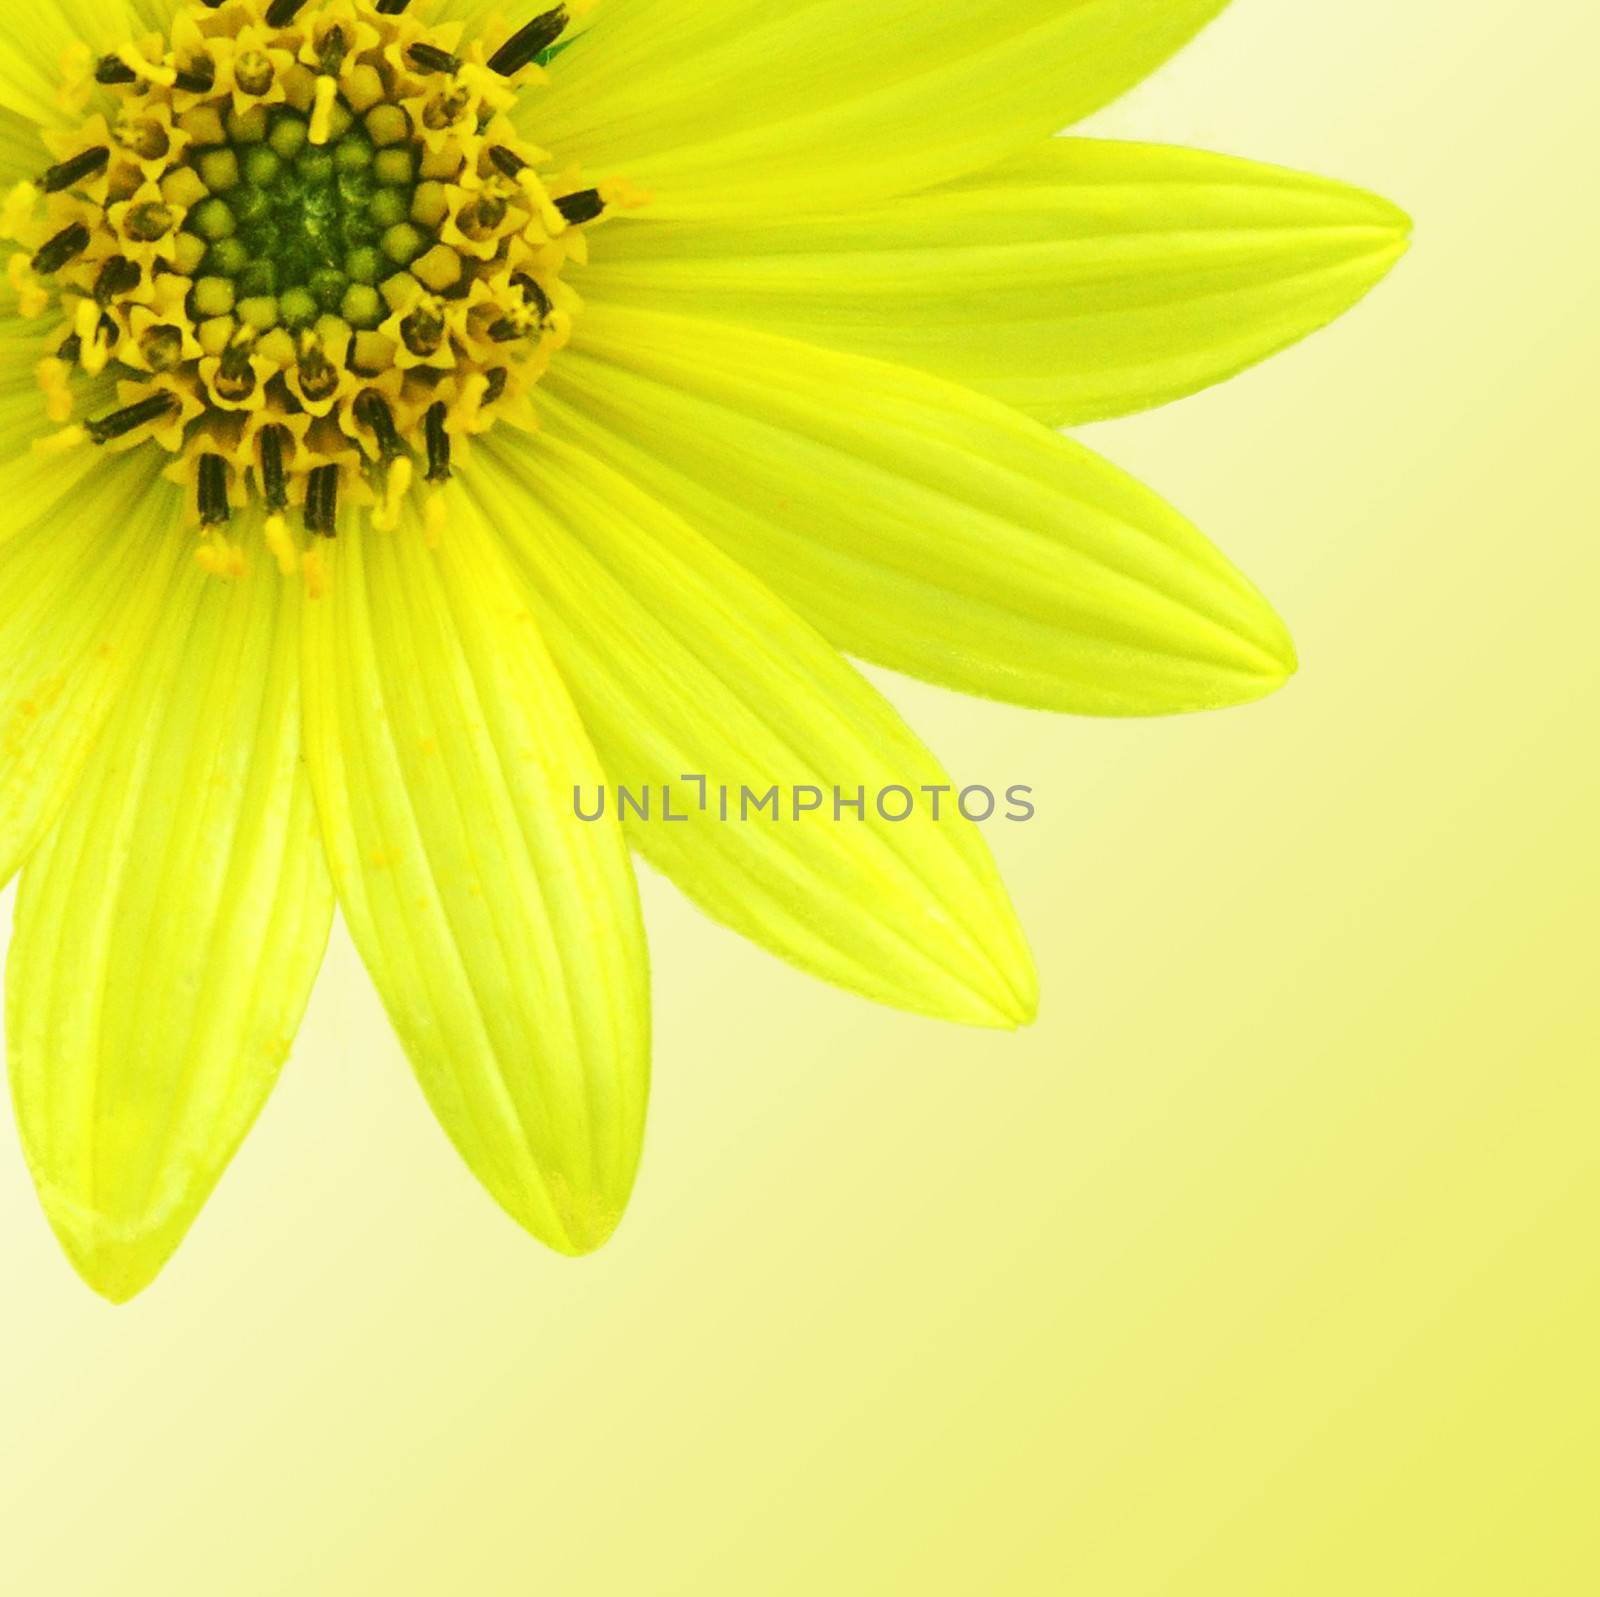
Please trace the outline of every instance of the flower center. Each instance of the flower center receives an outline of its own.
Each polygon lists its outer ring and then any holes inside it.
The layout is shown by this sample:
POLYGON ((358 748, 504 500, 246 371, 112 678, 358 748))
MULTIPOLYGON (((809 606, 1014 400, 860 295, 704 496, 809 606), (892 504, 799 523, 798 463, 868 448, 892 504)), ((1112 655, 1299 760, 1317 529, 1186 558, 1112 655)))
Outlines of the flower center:
POLYGON ((211 196, 191 211, 185 225, 209 243, 194 293, 202 315, 236 314, 255 329, 310 327, 321 314, 339 314, 355 328, 377 327, 386 305, 376 285, 412 265, 436 240, 435 230, 449 208, 443 183, 430 182, 419 197, 418 164, 422 154, 393 105, 382 104, 357 123, 343 103, 334 102, 330 143, 310 143, 307 117, 291 109, 231 119, 227 142, 204 151, 194 163, 211 196))
POLYGON ((51 417, 67 424, 81 402, 89 419, 59 432, 46 446, 160 447, 173 457, 166 474, 187 484, 203 564, 236 571, 245 559, 223 533, 240 512, 259 509, 267 542, 286 571, 316 559, 300 532, 330 537, 353 511, 392 527, 413 490, 423 493, 435 533, 441 516, 434 489, 459 469, 474 437, 499 420, 532 425, 528 393, 568 334, 578 302, 561 271, 584 248, 578 231, 623 195, 541 177, 544 154, 523 141, 508 114, 568 25, 565 7, 541 14, 494 48, 461 42, 459 23, 430 28, 407 14, 409 0, 194 0, 179 8, 167 39, 128 45, 86 68, 73 94, 108 98, 71 138, 57 140, 57 162, 6 200, 0 229, 28 246, 8 271, 24 315, 57 319, 38 369, 51 417))

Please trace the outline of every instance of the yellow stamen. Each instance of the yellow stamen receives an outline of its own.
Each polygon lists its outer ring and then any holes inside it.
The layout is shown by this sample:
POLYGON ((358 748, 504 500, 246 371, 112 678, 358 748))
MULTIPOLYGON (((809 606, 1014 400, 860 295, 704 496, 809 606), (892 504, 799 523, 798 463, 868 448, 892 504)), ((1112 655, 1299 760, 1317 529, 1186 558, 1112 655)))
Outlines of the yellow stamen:
POLYGON ((44 455, 65 453, 87 441, 88 434, 82 425, 73 425, 59 432, 34 441, 32 447, 34 452, 44 455))
POLYGON ((294 573, 299 563, 299 554, 288 528, 286 518, 281 514, 274 513, 266 518, 263 530, 264 541, 275 559, 282 575, 288 576, 294 573))
POLYGON ((489 387, 488 379, 482 372, 474 372, 466 379, 459 402, 461 418, 469 430, 475 429, 482 403, 489 387))
POLYGON ((0 237, 20 241, 23 229, 31 219, 40 197, 39 189, 30 181, 25 180, 15 184, 8 194, 0 211, 0 237))
POLYGON ((248 573, 248 561, 242 549, 219 537, 201 544, 195 551, 195 560, 201 569, 214 576, 230 579, 238 579, 248 573))
POLYGON ((60 358, 51 356, 41 360, 36 368, 37 380, 46 397, 46 412, 51 422, 61 425, 70 421, 74 407, 74 399, 70 387, 71 368, 60 358))
POLYGON ((333 112, 339 90, 338 81, 332 77, 320 76, 317 81, 309 131, 309 140, 313 145, 324 146, 331 136, 333 112))
POLYGON ((101 309, 94 300, 84 299, 78 302, 73 329, 80 341, 80 361, 85 371, 92 376, 97 376, 103 371, 110 358, 110 351, 101 326, 101 309))
POLYGON ((655 199, 652 192, 634 184, 626 178, 611 178, 600 184, 599 190, 607 210, 636 209, 649 205, 655 199))
POLYGON ((372 513, 372 524, 378 531, 393 531, 398 525, 404 497, 409 492, 414 476, 414 467, 410 460, 402 457, 393 461, 390 465, 386 482, 384 499, 380 507, 372 513))
POLYGON ((133 44, 124 44, 115 52, 119 60, 139 77, 160 87, 171 88, 176 81, 177 73, 173 66, 165 64, 153 64, 147 61, 133 44))
POLYGON ((25 253, 17 253, 10 258, 7 270, 8 281, 18 297, 18 311, 23 318, 33 319, 43 315, 50 302, 49 292, 33 271, 30 256, 25 253))
POLYGON ((308 599, 316 600, 325 596, 329 586, 329 577, 321 550, 309 549, 304 552, 301 561, 305 590, 308 599))
POLYGON ((442 542, 447 523, 447 512, 442 492, 435 490, 427 498, 424 505, 424 542, 429 549, 438 549, 442 542))

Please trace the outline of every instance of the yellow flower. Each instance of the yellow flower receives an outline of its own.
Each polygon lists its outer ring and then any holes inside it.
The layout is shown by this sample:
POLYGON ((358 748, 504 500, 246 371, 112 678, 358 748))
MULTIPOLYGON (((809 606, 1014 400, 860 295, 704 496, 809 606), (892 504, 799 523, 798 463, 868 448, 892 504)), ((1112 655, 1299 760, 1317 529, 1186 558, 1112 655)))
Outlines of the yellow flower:
POLYGON ((639 1160, 648 1076, 648 978, 629 845, 715 916, 811 972, 885 1002, 968 1023, 1014 1027, 1035 1012, 1033 965, 978 828, 936 797, 950 780, 844 653, 980 694, 1085 714, 1154 714, 1235 704, 1269 693, 1294 669, 1288 634, 1257 592, 1169 506, 1051 428, 1157 404, 1220 379, 1302 336, 1355 302, 1403 251, 1407 223, 1389 204, 1338 185, 1210 155, 1051 137, 1144 77, 1220 9, 1221 0, 607 0, 509 20, 478 0, 60 0, 26 7, 0 42, 0 227, 12 241, 0 325, 0 883, 22 868, 7 982, 8 1060, 18 1124, 45 1210, 78 1271, 114 1300, 139 1292, 173 1251, 268 1095, 307 1001, 337 901, 441 1123, 475 1174, 520 1224, 563 1253, 598 1247, 620 1219, 639 1160), (705 805, 585 821, 574 797, 694 778, 705 805), (835 797, 723 820, 719 792, 835 797))

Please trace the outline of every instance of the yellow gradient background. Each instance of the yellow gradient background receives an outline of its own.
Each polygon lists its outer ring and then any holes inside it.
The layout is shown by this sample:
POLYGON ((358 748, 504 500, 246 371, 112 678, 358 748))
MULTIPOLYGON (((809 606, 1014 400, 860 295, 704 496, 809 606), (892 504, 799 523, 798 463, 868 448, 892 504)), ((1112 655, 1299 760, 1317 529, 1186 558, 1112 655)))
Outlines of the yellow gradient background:
POLYGON ((578 1264, 543 1253, 497 1214, 437 1135, 342 933, 279 1095, 164 1280, 122 1311, 92 1298, 56 1253, 8 1127, 0 1138, 0 1590, 18 1597, 435 1597, 787 1597, 791 1594, 1576 1597, 1600 1589, 1600 1252, 1597 666, 1595 64, 1600 32, 1590 0, 1240 1, 1190 53, 1096 124, 1100 132, 1181 141, 1306 167, 1380 188, 1415 212, 1419 244, 1388 285, 1336 330, 1220 391, 1089 435, 1194 516, 1266 588, 1297 631, 1304 674, 1267 705, 1208 719, 1127 726, 1053 719, 892 682, 894 696, 963 781, 1036 786, 1039 820, 990 830, 1037 948, 1047 1001, 1040 1025, 1019 1039, 946 1030, 823 990, 703 921, 659 881, 646 882, 660 1014, 653 1130, 632 1216, 607 1252, 578 1264))

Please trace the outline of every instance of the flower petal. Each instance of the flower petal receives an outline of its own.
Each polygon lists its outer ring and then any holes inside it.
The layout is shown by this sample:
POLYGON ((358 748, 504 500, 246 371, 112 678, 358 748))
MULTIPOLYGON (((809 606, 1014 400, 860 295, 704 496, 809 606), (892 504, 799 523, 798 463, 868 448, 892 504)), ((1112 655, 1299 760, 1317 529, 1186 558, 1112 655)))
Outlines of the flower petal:
POLYGON ((329 550, 330 593, 307 607, 307 755, 343 912, 437 1117, 474 1173, 519 1223, 562 1253, 586 1252, 606 1241, 627 1203, 639 1156, 648 1084, 648 984, 636 889, 620 827, 581 824, 572 812, 572 788, 602 780, 580 722, 519 597, 520 585, 484 529, 468 514, 451 527, 438 554, 429 553, 415 525, 381 537, 350 527, 329 550))
POLYGON ((539 142, 597 175, 622 175, 654 192, 654 215, 677 217, 832 212, 935 184, 993 163, 1101 107, 1150 73, 1221 9, 1226 0, 943 0, 938 4, 861 4, 859 0, 716 0, 691 7, 654 0, 607 0, 552 69, 552 89, 525 97, 526 124, 539 142))
POLYGON ((605 231, 581 287, 597 298, 714 318, 920 368, 986 392, 1056 427, 1160 405, 1219 381, 1301 339, 1350 307, 1381 279, 1406 248, 1409 220, 1389 202, 1345 185, 1251 162, 1168 147, 1056 138, 998 168, 940 189, 837 216, 677 223, 630 219, 605 231))
POLYGON ((558 411, 572 436, 671 506, 770 584, 839 648, 935 682, 1032 705, 1097 714, 1153 714, 1234 704, 1270 693, 1293 671, 1294 653, 1281 624, 1257 592, 1175 510, 1097 456, 989 399, 903 368, 732 328, 595 303, 547 379, 545 404, 558 411))
POLYGON ((23 870, 7 984, 9 1064, 19 1127, 43 1205, 75 1268, 101 1294, 120 1302, 147 1286, 177 1246, 262 1106, 291 1044, 321 958, 331 920, 332 897, 300 759, 296 591, 260 561, 252 575, 230 587, 187 567, 142 657, 124 705, 54 830, 23 870))
POLYGON ((885 701, 822 640, 768 591, 678 518, 586 454, 554 438, 497 442, 492 451, 500 472, 475 472, 468 485, 512 548, 526 576, 538 625, 562 669, 611 781, 655 799, 648 822, 628 812, 630 842, 711 914, 798 966, 878 1000, 968 1024, 1013 1026, 1032 1018, 1038 995, 1031 959, 980 832, 960 816, 948 777, 885 701), (892 785, 908 790, 887 800, 893 823, 877 808, 877 796, 892 785), (835 788, 861 809, 835 807, 835 788), (769 809, 747 808, 777 788, 769 809), (724 787, 731 793, 731 819, 723 819, 724 787))
POLYGON ((0 530, 0 886, 9 881, 56 815, 154 632, 182 557, 180 540, 171 534, 181 501, 177 488, 159 481, 149 455, 94 456, 94 469, 81 479, 72 464, 28 454, 0 469, 0 491, 11 508, 0 530))

